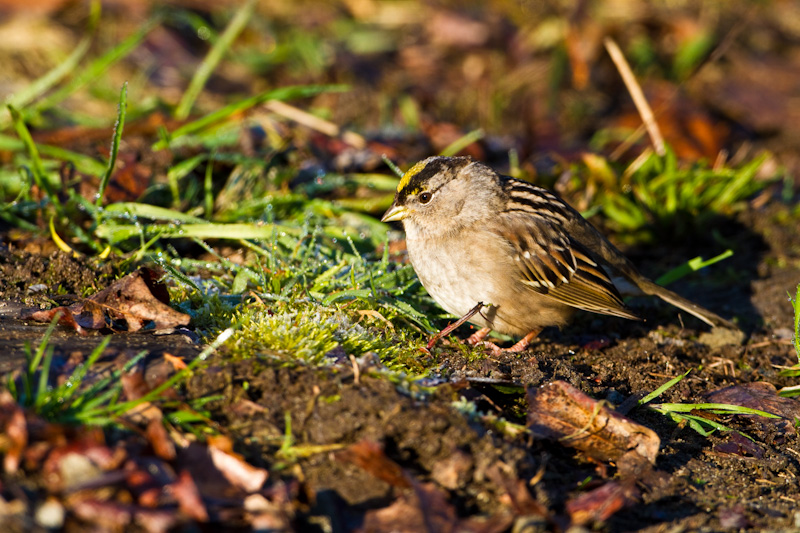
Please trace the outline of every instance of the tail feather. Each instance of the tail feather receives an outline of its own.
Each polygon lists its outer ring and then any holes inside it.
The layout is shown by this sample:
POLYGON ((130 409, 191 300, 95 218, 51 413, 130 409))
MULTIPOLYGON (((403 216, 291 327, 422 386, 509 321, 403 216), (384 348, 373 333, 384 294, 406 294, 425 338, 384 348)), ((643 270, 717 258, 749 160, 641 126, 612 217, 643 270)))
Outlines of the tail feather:
POLYGON ((683 297, 649 280, 643 278, 636 281, 639 288, 643 293, 656 296, 676 307, 694 316, 713 327, 719 326, 731 329, 739 329, 736 325, 731 322, 683 297))

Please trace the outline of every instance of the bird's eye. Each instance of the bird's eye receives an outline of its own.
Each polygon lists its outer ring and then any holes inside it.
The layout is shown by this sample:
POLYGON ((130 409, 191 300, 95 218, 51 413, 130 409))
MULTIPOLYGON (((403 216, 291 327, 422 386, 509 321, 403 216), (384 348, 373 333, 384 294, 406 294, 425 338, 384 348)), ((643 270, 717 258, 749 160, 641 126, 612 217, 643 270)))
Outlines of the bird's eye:
POLYGON ((418 197, 419 201, 423 204, 427 204, 432 198, 432 194, 429 192, 422 192, 418 197))

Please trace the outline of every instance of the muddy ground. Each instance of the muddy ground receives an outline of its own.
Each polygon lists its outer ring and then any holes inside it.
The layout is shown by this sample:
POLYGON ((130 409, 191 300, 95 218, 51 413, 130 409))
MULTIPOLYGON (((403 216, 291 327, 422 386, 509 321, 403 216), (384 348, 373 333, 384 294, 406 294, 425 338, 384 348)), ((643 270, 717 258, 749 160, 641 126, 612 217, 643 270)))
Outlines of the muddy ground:
MULTIPOLYGON (((743 344, 731 344, 693 319, 652 301, 632 302, 647 320, 639 323, 585 315, 563 331, 549 330, 524 354, 468 359, 446 342, 421 357, 433 373, 426 383, 393 383, 382 376, 380 362, 366 356, 355 362, 339 355, 328 369, 278 364, 265 357, 233 361, 220 352, 187 383, 187 399, 222 395, 209 404, 215 429, 232 437, 236 451, 252 464, 271 470, 270 484, 281 480, 299 487, 292 518, 293 527, 301 531, 381 530, 373 513, 408 495, 410 486, 415 487, 418 508, 438 502, 457 517, 449 522, 453 531, 538 531, 565 527, 567 500, 614 477, 614 464, 601 465, 556 442, 502 431, 495 418, 526 424, 525 390, 563 379, 594 398, 605 400, 659 435, 661 444, 653 479, 641 485, 641 501, 618 511, 602 523, 586 524, 602 531, 690 531, 757 530, 788 531, 800 529, 800 441, 792 427, 721 416, 719 420, 753 436, 752 446, 733 433, 719 433, 706 437, 647 408, 637 408, 634 401, 691 368, 690 375, 659 399, 665 402, 703 402, 706 394, 730 385, 767 382, 779 388, 797 383, 778 374, 780 368, 797 363, 791 344, 792 313, 787 294, 800 284, 800 240, 797 209, 775 202, 765 208, 752 209, 719 228, 720 240, 734 239, 735 258, 715 267, 714 275, 694 275, 674 288, 723 315, 736 316, 747 336, 743 344), (401 467, 401 483, 353 460, 342 448, 364 442, 376 443, 390 461, 401 467), (508 517, 517 480, 547 512, 527 521, 508 517), (285 435, 287 420, 291 421, 294 441, 287 456, 285 435), (472 413, 453 405, 470 399, 477 407, 472 413)), ((0 314, 1 367, 7 372, 24 359, 24 340, 40 336, 44 326, 27 324, 13 318, 18 307, 42 304, 41 295, 77 293, 98 280, 95 266, 57 254, 47 257, 6 250, 2 256, 2 292, 7 311, 0 314), (62 267, 60 281, 49 265, 62 267)), ((698 252, 708 253, 708 243, 681 243, 628 251, 645 272, 657 272, 698 252)), ((198 350, 181 334, 162 337, 141 333, 114 337, 157 355, 165 350, 189 356, 198 350)), ((90 350, 100 337, 81 338, 61 330, 54 341, 58 355, 90 350)), ((401 516, 393 519, 399 530, 412 530, 401 516)), ((118 346, 108 352, 111 359, 126 351, 118 346)))

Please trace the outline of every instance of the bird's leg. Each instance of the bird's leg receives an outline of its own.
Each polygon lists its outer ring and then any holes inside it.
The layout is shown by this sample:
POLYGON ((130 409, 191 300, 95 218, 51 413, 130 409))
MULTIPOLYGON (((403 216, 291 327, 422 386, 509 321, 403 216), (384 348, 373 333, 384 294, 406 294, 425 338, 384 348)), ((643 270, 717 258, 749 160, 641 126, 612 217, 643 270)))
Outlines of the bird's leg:
POLYGON ((519 353, 525 351, 533 339, 535 339, 542 330, 542 328, 537 329, 532 331, 511 347, 506 349, 501 348, 492 342, 484 340, 490 331, 490 328, 483 328, 469 337, 466 342, 472 345, 485 347, 490 350, 493 356, 498 357, 505 353, 519 353))
POLYGON ((485 339, 491 331, 491 328, 485 327, 472 334, 466 339, 466 343, 470 345, 475 345, 484 342, 485 339))
POLYGON ((542 330, 542 328, 538 328, 530 332, 526 335, 519 341, 511 347, 505 350, 507 352, 518 353, 526 350, 532 340, 535 339, 542 330))
MULTIPOLYGON (((449 334, 467 321, 480 311, 480 309, 484 306, 483 302, 478 302, 478 304, 462 317, 455 322, 450 324, 432 337, 429 341, 426 347, 428 351, 443 337, 449 334)), ((486 328, 486 333, 484 333, 482 338, 488 334, 490 330, 486 328)))
POLYGON ((474 346, 480 346, 489 349, 493 356, 498 357, 502 354, 504 350, 492 342, 485 339, 491 331, 491 328, 482 328, 468 337, 465 342, 469 345, 474 346))

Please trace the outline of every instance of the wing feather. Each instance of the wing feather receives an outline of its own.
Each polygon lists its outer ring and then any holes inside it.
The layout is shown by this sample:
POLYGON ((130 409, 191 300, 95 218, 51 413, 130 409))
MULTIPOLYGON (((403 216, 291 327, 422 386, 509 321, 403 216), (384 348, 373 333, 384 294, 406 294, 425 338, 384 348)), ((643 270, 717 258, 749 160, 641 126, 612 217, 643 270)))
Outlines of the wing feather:
POLYGON ((519 277, 523 284, 532 290, 551 297, 567 305, 592 312, 634 319, 639 318, 628 310, 612 281, 590 251, 573 239, 563 230, 562 215, 549 197, 537 198, 538 188, 531 185, 520 186, 518 181, 515 186, 525 192, 521 195, 511 191, 510 208, 499 217, 499 237, 506 240, 514 254, 519 277))

